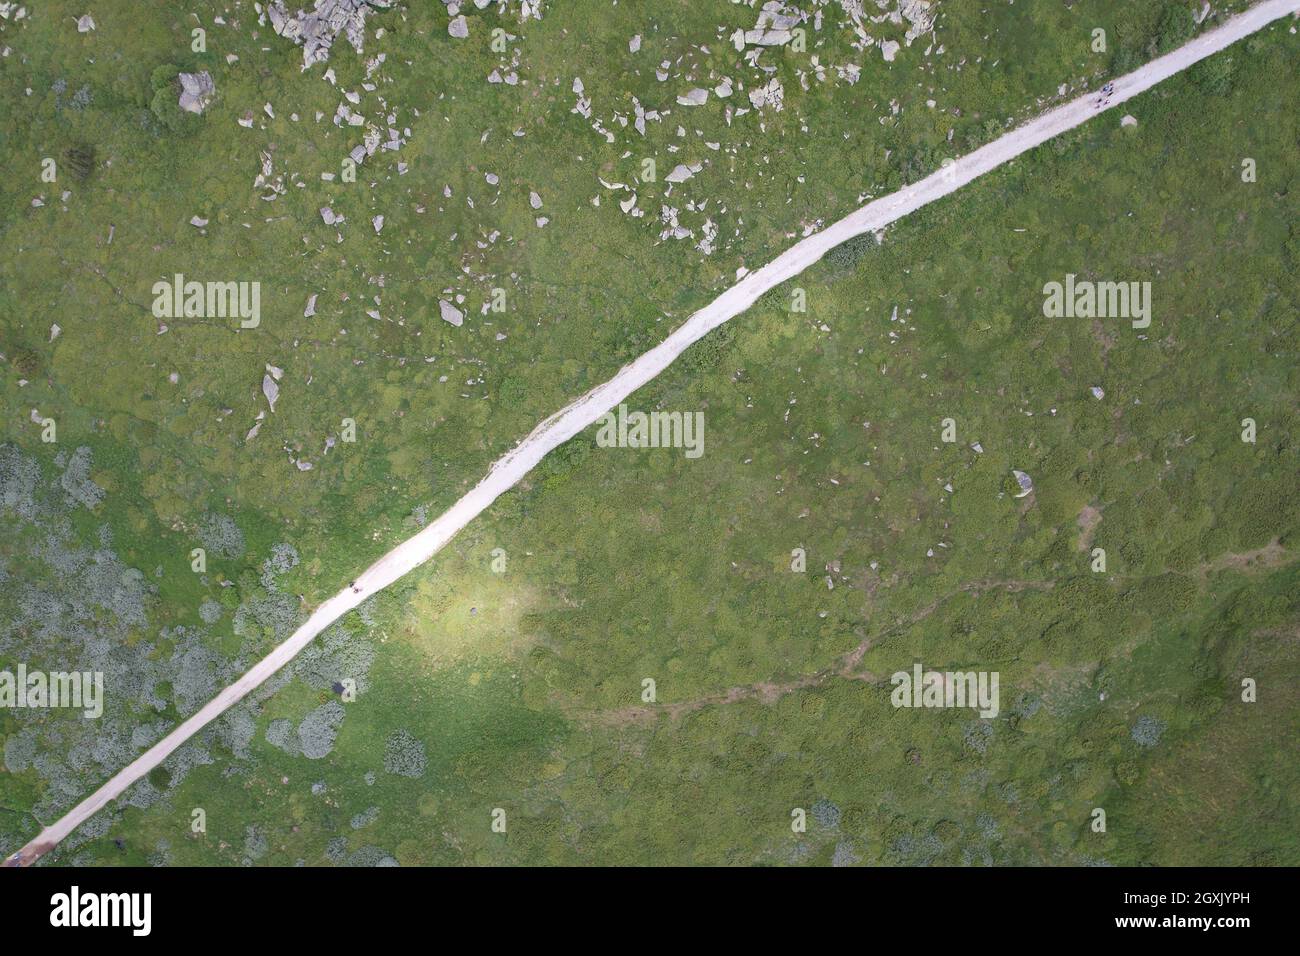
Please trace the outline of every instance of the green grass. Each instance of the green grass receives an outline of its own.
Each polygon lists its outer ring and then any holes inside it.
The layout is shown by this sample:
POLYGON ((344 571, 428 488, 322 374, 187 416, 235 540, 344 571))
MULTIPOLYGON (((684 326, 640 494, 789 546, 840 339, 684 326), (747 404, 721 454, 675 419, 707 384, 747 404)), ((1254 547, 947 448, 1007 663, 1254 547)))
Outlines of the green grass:
MULTIPOLYGON (((242 748, 224 723, 196 740, 209 758, 168 767, 149 806, 120 808, 68 842, 53 862, 671 863, 959 863, 1294 863, 1294 772, 1274 751, 1297 713, 1286 686, 1295 666, 1295 155, 1293 40, 1276 28, 1200 67, 1130 104, 1136 131, 1109 114, 892 228, 884 243, 829 260, 790 283, 808 291, 809 313, 789 314, 784 289, 697 346, 631 404, 706 412, 705 457, 597 448, 590 433, 565 446, 438 557, 345 623, 350 633, 240 709, 255 729, 242 748), (929 667, 1000 670, 1001 718, 890 708, 887 675, 919 658, 929 667), (1044 320, 1041 285, 1066 274, 1153 281, 1156 316, 1144 339, 1124 321, 1044 320), (290 757, 265 740, 271 720, 302 721, 345 675, 361 685, 327 758, 290 757), (383 770, 385 740, 402 729, 425 744, 428 770, 416 781, 383 770), (1108 573, 1091 575, 1076 520, 1086 505, 1102 510, 1092 543, 1108 550, 1108 573), (840 820, 793 835, 789 812, 831 801, 840 820), (1283 557, 1242 572, 1224 559, 1277 540, 1283 557), (1035 497, 1018 502, 1003 493, 1012 467, 1034 475, 1035 497), (1155 747, 1140 747, 1130 731, 1145 716, 1164 725, 1155 747), (1238 702, 1241 676, 1259 680, 1259 704, 1238 702), (1256 446, 1237 439, 1245 416, 1260 423, 1256 446), (1095 806, 1109 815, 1105 836, 1087 830, 1095 806), (643 678, 655 678, 659 704, 642 707, 643 678), (788 570, 794 547, 808 550, 807 574, 788 570), (943 418, 957 419, 957 445, 939 441, 943 418), (1244 156, 1258 161, 1258 183, 1239 181, 1244 156), (207 834, 189 831, 194 807, 207 810, 207 834), (493 548, 509 553, 506 574, 492 573, 493 548), (507 811, 507 833, 490 830, 492 809, 507 811)), ((275 598, 260 575, 273 544, 291 541, 302 561, 272 585, 311 604, 417 526, 412 511, 440 512, 536 422, 655 342, 735 276, 784 248, 801 222, 832 218, 930 168, 947 149, 975 145, 1067 82, 1114 65, 1086 50, 1091 25, 1111 25, 1111 57, 1147 57, 1158 43, 1159 12, 1116 3, 944 9, 933 84, 916 85, 923 40, 888 67, 877 56, 856 86, 829 83, 800 94, 792 53, 780 54, 786 112, 724 120, 720 104, 677 109, 653 65, 685 55, 699 75, 738 69, 717 24, 746 24, 753 12, 723 4, 675 4, 656 24, 629 6, 555 9, 522 31, 528 85, 509 90, 481 81, 497 62, 482 28, 457 47, 426 9, 385 16, 386 99, 413 133, 405 149, 365 165, 355 187, 318 181, 350 144, 328 120, 341 97, 277 38, 211 29, 208 59, 222 99, 181 138, 148 120, 149 73, 163 61, 186 67, 187 17, 71 35, 52 4, 19 36, 28 61, 0 60, 0 91, 9 103, 42 97, 3 144, 12 168, 77 141, 94 142, 102 164, 68 205, 29 208, 34 184, 4 181, 3 354, 29 370, 3 379, 10 440, 55 480, 54 452, 89 446, 106 501, 95 510, 48 506, 84 548, 107 526, 119 561, 146 574, 148 623, 120 635, 158 661, 205 646, 217 673, 237 673, 272 646, 279 617, 232 629, 233 611, 275 598), (661 185, 637 187, 647 219, 625 218, 592 174, 629 183, 647 150, 666 169, 701 156, 714 162, 670 199, 710 198, 729 244, 711 258, 657 236, 661 185), (148 309, 151 282, 174 271, 263 281, 261 330, 176 319, 162 336, 148 309), (578 73, 603 120, 631 94, 674 115, 609 145, 569 110, 578 73), (246 537, 242 553, 192 575, 188 553, 210 512, 232 515, 246 537), (437 298, 461 262, 477 275, 461 330, 439 322, 437 298), (267 204, 251 188, 260 150, 273 147, 275 173, 297 170, 306 184, 267 204), (247 444, 266 362, 286 368, 276 413, 247 444), (43 91, 63 75, 93 83, 92 108, 71 112, 43 91), (360 442, 319 453, 344 416, 358 419, 360 442), (496 281, 508 289, 508 313, 478 317, 478 303, 496 281), (60 446, 41 446, 32 407, 59 420, 60 446), (327 202, 348 218, 340 244, 315 211, 327 202), (228 609, 210 629, 197 614, 207 599, 228 609), (535 227, 528 190, 542 194, 548 226, 535 227), (482 251, 474 243, 491 227, 513 238, 482 251), (309 292, 320 293, 316 318, 300 317, 309 292), (298 473, 285 446, 316 465, 298 473)), ((32 768, 0 775, 0 835, 8 846, 33 833, 51 781, 32 768)), ((26 526, 6 515, 2 569, 17 582, 50 576, 26 526)), ((121 726, 178 719, 177 673, 156 687, 160 708, 113 701, 121 726)), ((332 59, 341 89, 358 89, 365 65, 343 48, 332 59)), ((35 649, 23 634, 0 653, 3 666, 35 649)), ((3 716, 0 736, 16 737, 23 717, 3 716)), ((92 762, 83 789, 112 770, 92 762)), ((846 55, 829 40, 823 64, 846 55)))

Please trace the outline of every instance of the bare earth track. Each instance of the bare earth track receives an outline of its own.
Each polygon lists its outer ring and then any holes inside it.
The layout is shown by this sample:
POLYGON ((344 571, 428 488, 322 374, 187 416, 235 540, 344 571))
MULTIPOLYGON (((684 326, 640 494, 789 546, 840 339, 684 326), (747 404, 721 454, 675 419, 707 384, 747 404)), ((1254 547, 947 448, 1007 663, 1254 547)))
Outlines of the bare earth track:
POLYGON ((836 246, 857 235, 881 229, 1026 152, 1112 108, 1287 15, 1300 13, 1300 0, 1265 0, 1247 11, 1135 71, 1113 81, 1113 92, 1102 100, 1095 91, 1061 105, 910 186, 869 203, 819 233, 805 238, 767 265, 745 277, 692 316, 661 343, 621 369, 613 378, 588 392, 538 425, 521 443, 494 464, 484 479, 440 517, 382 557, 357 578, 354 584, 321 604, 302 626, 262 660, 6 861, 5 866, 31 865, 175 751, 183 743, 283 667, 327 627, 368 598, 426 562, 502 494, 514 486, 550 452, 585 429, 667 368, 686 348, 717 327, 749 308, 762 294, 810 267, 836 246))

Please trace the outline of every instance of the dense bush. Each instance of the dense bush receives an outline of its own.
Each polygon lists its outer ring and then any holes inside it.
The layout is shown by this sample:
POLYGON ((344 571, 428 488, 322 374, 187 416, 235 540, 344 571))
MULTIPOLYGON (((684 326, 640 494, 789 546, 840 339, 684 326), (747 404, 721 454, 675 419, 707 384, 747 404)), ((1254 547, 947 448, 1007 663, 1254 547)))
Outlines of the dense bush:
POLYGON ((688 368, 698 373, 716 368, 733 343, 735 335, 734 327, 728 323, 724 323, 693 345, 684 353, 683 360, 688 368))
POLYGON ((826 259, 834 267, 839 270, 849 270, 854 268, 858 263, 875 245, 874 237, 865 233, 854 237, 835 247, 827 254, 826 259))

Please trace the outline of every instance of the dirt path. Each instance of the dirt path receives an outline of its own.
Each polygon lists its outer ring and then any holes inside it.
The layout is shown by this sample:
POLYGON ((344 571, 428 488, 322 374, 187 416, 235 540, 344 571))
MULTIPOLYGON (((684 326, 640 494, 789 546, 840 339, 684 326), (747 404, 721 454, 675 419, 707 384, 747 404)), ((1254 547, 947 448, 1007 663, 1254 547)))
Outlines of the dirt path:
POLYGON ((835 658, 831 665, 815 672, 781 681, 769 680, 730 688, 720 692, 689 700, 618 708, 613 710, 576 712, 575 716, 588 723, 616 727, 636 723, 648 723, 665 716, 675 721, 685 715, 704 708, 754 700, 770 705, 782 697, 800 690, 823 685, 832 678, 877 683, 883 679, 862 667, 862 660, 874 643, 902 632, 926 619, 948 601, 961 594, 984 594, 998 589, 1014 594, 1026 591, 1050 591, 1056 585, 1052 582, 1013 580, 986 580, 963 585, 889 626, 873 638, 865 637, 854 647, 835 658))
POLYGON ((857 235, 879 230, 1054 137, 1076 127, 1282 17, 1300 11, 1300 0, 1266 0, 1174 51, 1113 82, 1114 91, 1101 107, 1096 92, 1078 97, 1012 131, 911 186, 867 204, 821 232, 804 239, 764 267, 748 275, 686 321, 658 345, 621 369, 615 376, 542 422, 527 438, 494 464, 486 477, 444 514, 380 559, 357 578, 355 584, 324 602, 295 633, 257 664, 6 861, 6 865, 29 865, 159 764, 188 739, 274 674, 335 620, 432 557, 499 496, 514 486, 551 451, 576 435, 662 372, 688 347, 710 331, 749 308, 763 293, 807 269, 834 247, 857 235))

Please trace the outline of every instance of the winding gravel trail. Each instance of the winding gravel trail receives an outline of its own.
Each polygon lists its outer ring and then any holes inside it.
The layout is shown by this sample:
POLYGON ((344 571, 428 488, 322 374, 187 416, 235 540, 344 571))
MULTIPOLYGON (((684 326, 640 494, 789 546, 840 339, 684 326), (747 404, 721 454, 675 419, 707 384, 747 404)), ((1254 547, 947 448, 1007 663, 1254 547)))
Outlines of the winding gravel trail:
POLYGON ((336 619, 431 558, 498 497, 518 483, 548 453, 582 431, 668 367, 689 346, 721 324, 746 310, 763 293, 810 267, 834 247, 859 234, 877 231, 1054 137, 1080 125, 1282 17, 1300 12, 1300 0, 1266 0, 1183 46, 1112 82, 1115 90, 1101 105, 1096 91, 1063 104, 908 187, 871 202, 825 229, 800 241, 769 264, 749 274, 692 316, 665 340, 623 368, 612 379, 586 393, 538 425, 525 439, 493 465, 486 477, 439 518, 383 556, 356 579, 355 584, 321 604, 305 623, 276 649, 6 861, 7 866, 30 865, 161 762, 188 739, 275 673, 336 619))

